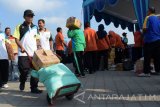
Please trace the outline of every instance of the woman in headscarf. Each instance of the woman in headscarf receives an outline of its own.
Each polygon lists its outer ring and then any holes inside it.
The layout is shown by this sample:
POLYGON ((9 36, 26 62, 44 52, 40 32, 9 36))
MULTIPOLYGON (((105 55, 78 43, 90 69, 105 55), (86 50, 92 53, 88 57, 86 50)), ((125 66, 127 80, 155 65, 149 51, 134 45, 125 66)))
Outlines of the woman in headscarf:
POLYGON ((109 38, 106 31, 104 29, 104 25, 102 24, 101 23, 98 27, 97 35, 98 37, 97 43, 98 51, 98 59, 97 64, 98 62, 98 66, 99 68, 100 61, 103 56, 103 60, 102 60, 104 64, 102 70, 108 70, 108 52, 110 48, 110 43, 109 38))

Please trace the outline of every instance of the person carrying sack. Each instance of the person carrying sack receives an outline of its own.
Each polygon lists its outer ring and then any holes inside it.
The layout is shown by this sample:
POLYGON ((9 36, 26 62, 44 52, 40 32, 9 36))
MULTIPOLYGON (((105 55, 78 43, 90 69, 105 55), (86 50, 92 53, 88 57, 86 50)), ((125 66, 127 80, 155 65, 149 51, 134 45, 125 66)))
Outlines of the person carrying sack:
POLYGON ((83 31, 79 28, 80 29, 76 28, 69 28, 68 33, 68 37, 71 38, 72 42, 72 48, 74 56, 74 59, 76 63, 76 67, 75 74, 78 76, 85 77, 83 62, 83 53, 86 46, 85 38, 84 35, 83 31))

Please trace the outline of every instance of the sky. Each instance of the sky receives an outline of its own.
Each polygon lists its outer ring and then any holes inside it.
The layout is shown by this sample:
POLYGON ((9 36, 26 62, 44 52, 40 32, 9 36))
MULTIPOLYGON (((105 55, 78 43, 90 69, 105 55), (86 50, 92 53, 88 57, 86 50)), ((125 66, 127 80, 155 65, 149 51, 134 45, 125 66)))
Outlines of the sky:
MULTIPOLYGON (((68 29, 65 27, 67 18, 71 16, 74 16, 81 20, 83 23, 83 11, 82 6, 83 0, 0 0, 0 20, 1 26, 0 30, 4 31, 5 27, 10 27, 12 31, 12 35, 16 26, 17 25, 23 23, 24 19, 23 18, 23 13, 26 9, 30 9, 34 11, 35 15, 34 20, 34 24, 38 25, 37 24, 38 19, 44 19, 46 22, 46 28, 50 30, 52 32, 53 38, 56 34, 56 28, 58 27, 62 27, 65 38, 67 38, 67 36, 66 34, 68 29)), ((128 31, 128 29, 123 30, 119 27, 120 28, 115 28, 113 24, 108 25, 110 26, 105 26, 106 31, 112 30, 121 35, 124 32, 128 32, 129 44, 133 44, 133 37, 132 33, 128 31)), ((97 28, 100 23, 104 24, 103 20, 99 23, 97 23, 93 17, 91 21, 91 27, 96 30, 97 30, 97 28)))

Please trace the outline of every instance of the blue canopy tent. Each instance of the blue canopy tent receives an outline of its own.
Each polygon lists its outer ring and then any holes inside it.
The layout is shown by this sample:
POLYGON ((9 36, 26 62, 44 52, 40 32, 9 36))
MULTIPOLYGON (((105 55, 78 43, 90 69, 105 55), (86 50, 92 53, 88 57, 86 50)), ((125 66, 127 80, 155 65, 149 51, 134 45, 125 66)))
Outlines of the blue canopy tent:
POLYGON ((90 21, 92 18, 94 16, 97 22, 100 22, 103 18, 106 25, 109 25, 112 21, 115 27, 119 27, 120 24, 122 29, 126 29, 128 26, 129 31, 134 31, 134 25, 137 25, 138 28, 142 28, 143 23, 144 19, 146 16, 149 5, 150 4, 156 8, 157 9, 160 4, 159 0, 83 0, 84 19, 84 23, 86 22, 90 22, 90 21))

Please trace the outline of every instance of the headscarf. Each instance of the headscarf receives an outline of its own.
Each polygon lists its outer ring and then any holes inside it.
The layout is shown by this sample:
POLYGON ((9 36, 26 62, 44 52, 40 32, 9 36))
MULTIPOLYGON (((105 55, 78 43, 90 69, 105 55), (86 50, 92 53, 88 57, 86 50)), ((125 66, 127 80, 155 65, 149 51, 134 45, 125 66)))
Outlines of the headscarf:
POLYGON ((104 39, 102 38, 106 37, 107 33, 104 29, 104 25, 102 24, 101 23, 98 27, 97 36, 98 34, 98 39, 104 39))

